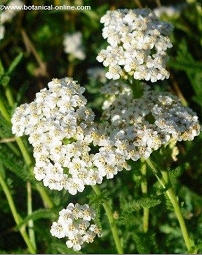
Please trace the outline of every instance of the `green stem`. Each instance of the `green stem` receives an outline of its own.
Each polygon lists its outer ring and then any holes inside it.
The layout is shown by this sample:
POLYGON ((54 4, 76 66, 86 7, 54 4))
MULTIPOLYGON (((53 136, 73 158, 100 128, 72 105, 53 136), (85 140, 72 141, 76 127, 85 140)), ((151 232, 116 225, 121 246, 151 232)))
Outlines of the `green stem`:
POLYGON ((3 103, 3 99, 2 101, 0 97, 0 111, 3 117, 10 123, 10 118, 9 114, 6 109, 3 103))
POLYGON ((142 96, 143 92, 143 86, 141 82, 142 81, 137 80, 136 81, 133 77, 129 83, 130 88, 132 89, 134 99, 135 98, 140 98, 142 96))
POLYGON ((16 137, 15 139, 19 147, 24 159, 27 166, 30 167, 32 164, 32 160, 22 140, 20 137, 16 137))
POLYGON ((37 183, 36 186, 37 189, 41 197, 45 208, 53 208, 54 205, 45 189, 44 186, 41 185, 41 183, 37 183))
POLYGON ((6 85, 5 92, 8 102, 11 107, 13 107, 14 103, 15 103, 10 89, 8 85, 7 87, 6 85))
MULTIPOLYGON (((32 164, 32 160, 23 142, 21 138, 17 137, 16 136, 16 141, 20 149, 26 164, 30 170, 31 174, 32 173, 31 168, 32 164)), ((37 183, 36 186, 37 189, 40 194, 41 197, 43 201, 44 206, 47 208, 52 208, 53 206, 53 204, 48 194, 43 186, 42 187, 40 183, 37 183)))
MULTIPOLYGON (((17 137, 15 137, 15 139, 22 154, 26 164, 28 166, 29 170, 32 164, 32 160, 21 138, 17 137)), ((44 188, 44 187, 39 184, 36 184, 36 187, 38 191, 39 192, 42 199, 45 207, 52 208, 53 206, 53 204, 48 194, 44 188)), ((4 118, 10 123, 10 117, 8 112, 4 105, 2 100, 0 100, 0 110, 4 118)), ((31 169, 30 172, 32 173, 31 169)))
POLYGON ((156 176, 159 181, 161 185, 166 191, 165 191, 173 207, 180 226, 183 238, 188 251, 190 253, 192 252, 193 254, 197 253, 197 249, 196 248, 193 252, 193 240, 190 239, 186 226, 181 210, 176 196, 170 182, 169 176, 167 171, 161 171, 161 176, 159 176, 159 173, 155 168, 152 162, 148 159, 146 161, 156 176))
MULTIPOLYGON (((146 176, 147 171, 145 162, 142 162, 141 168, 141 172, 144 178, 144 179, 141 184, 141 188, 142 190, 143 196, 147 195, 148 191, 146 176)), ((143 231, 145 234, 148 230, 149 222, 149 208, 143 208, 143 231)))
MULTIPOLYGON (((120 237, 119 239, 117 227, 115 222, 114 219, 113 214, 109 205, 107 202, 108 201, 103 201, 102 203, 108 218, 110 225, 110 226, 115 243, 117 251, 118 251, 118 254, 123 254, 124 252, 123 253, 123 248, 121 246, 120 237)), ((95 185, 92 186, 92 187, 94 191, 96 194, 96 195, 100 196, 101 195, 101 191, 99 187, 95 185)))
MULTIPOLYGON (((32 194, 31 183, 29 182, 27 182, 27 212, 28 216, 32 214, 32 194)), ((31 241, 33 246, 35 249, 36 251, 36 244, 35 237, 34 224, 33 220, 29 220, 28 223, 28 229, 29 237, 31 241)))
MULTIPOLYGON (((193 247, 193 242, 190 238, 188 233, 184 219, 182 214, 181 211, 177 198, 172 187, 166 191, 166 193, 172 204, 176 215, 179 223, 184 240, 187 248, 188 252, 191 252, 193 247)), ((162 174, 165 181, 170 184, 169 176, 167 171, 163 171, 162 174)), ((195 250, 194 253, 196 252, 195 250)))
MULTIPOLYGON (((5 194, 10 208, 15 221, 18 226, 21 222, 21 219, 17 212, 14 202, 9 189, 6 183, 1 175, 1 170, 0 173, 0 183, 5 194)), ((21 230, 19 230, 31 254, 36 254, 35 248, 33 246, 26 232, 25 226, 19 229, 21 230)))

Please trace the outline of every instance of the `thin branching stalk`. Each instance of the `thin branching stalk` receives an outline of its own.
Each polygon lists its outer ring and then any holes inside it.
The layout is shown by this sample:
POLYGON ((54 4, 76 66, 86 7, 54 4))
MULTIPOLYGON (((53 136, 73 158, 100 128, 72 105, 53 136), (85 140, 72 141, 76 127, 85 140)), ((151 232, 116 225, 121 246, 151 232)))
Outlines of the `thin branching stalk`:
MULTIPOLYGON (((26 164, 30 170, 31 173, 31 171, 32 161, 30 156, 21 138, 17 137, 16 136, 16 141, 20 149, 26 164)), ((37 189, 40 194, 43 201, 45 207, 48 208, 52 208, 53 206, 53 204, 49 196, 44 187, 37 183, 36 186, 37 189)))
POLYGON ((9 104, 12 108, 14 104, 15 103, 13 97, 12 93, 8 85, 7 87, 6 85, 5 92, 5 93, 9 104))
MULTIPOLYGON (((32 209, 32 192, 31 183, 29 182, 27 182, 27 214, 28 216, 32 214, 33 210, 32 209)), ((33 246, 35 249, 36 251, 36 242, 35 237, 34 224, 33 220, 29 220, 28 223, 28 229, 29 237, 31 241, 33 246)))
POLYGON ((194 249, 194 243, 189 236, 188 232, 182 213, 179 205, 178 200, 173 189, 170 181, 169 176, 167 171, 163 171, 159 172, 155 167, 151 160, 149 159, 145 160, 153 172, 155 174, 161 185, 165 190, 167 196, 172 204, 175 213, 180 226, 180 227, 185 244, 188 251, 188 253, 193 253, 193 254, 197 253, 197 249, 194 249))
MULTIPOLYGON (((29 153, 26 148, 22 139, 18 137, 16 137, 15 140, 16 141, 21 152, 23 156, 25 162, 28 168, 29 170, 30 168, 30 172, 32 175, 32 160, 29 154, 29 153)), ((45 207, 50 208, 54 207, 53 206, 53 204, 49 196, 44 187, 39 184, 36 184, 36 187, 41 196, 42 199, 45 207)), ((10 118, 9 114, 2 101, 0 99, 0 110, 4 118, 10 123, 10 118)), ((8 98, 7 99, 8 101, 8 98)))
MULTIPOLYGON (((17 225, 19 225, 21 223, 21 219, 18 213, 13 200, 10 190, 1 174, 2 171, 0 171, 0 183, 5 194, 11 211, 14 219, 17 225)), ((25 226, 24 226, 19 229, 19 230, 25 242, 26 243, 30 253, 32 254, 36 254, 36 251, 33 245, 26 232, 25 226)))
MULTIPOLYGON (((141 184, 141 188, 142 190, 143 196, 147 195, 148 191, 146 175, 147 174, 147 170, 146 166, 147 167, 145 162, 142 162, 141 168, 141 172, 143 176, 144 179, 141 184)), ((148 230, 149 224, 149 208, 143 208, 143 231, 145 234, 148 230)))
MULTIPOLYGON (((118 234, 118 230, 114 219, 112 211, 110 207, 110 206, 107 201, 103 201, 102 203, 108 218, 110 226, 115 243, 118 254, 123 254, 123 248, 122 248, 120 239, 118 234)), ((99 196, 101 195, 101 191, 99 187, 97 185, 93 185, 92 187, 95 193, 99 196)))
POLYGON ((5 106, 4 105, 2 100, 1 99, 0 97, 0 111, 3 117, 9 122, 10 122, 10 117, 8 111, 7 111, 5 106))

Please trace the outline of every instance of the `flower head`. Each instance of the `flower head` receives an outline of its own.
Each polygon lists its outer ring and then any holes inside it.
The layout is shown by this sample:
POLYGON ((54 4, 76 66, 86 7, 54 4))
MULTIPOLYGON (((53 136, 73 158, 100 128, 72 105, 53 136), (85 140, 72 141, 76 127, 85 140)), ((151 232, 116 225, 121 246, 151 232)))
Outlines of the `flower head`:
POLYGON ((132 9, 134 10, 120 9, 122 10, 108 11, 101 19, 101 23, 104 23, 103 36, 108 41, 109 45, 99 53, 97 59, 99 62, 103 62, 103 65, 109 68, 108 72, 106 74, 106 78, 116 80, 122 77, 127 78, 128 76, 132 76, 136 79, 141 80, 149 80, 154 83, 158 80, 162 80, 169 77, 169 74, 165 67, 168 58, 165 51, 172 46, 172 45, 168 36, 174 27, 170 24, 159 20, 154 13, 147 9, 132 9))
POLYGON ((44 185, 52 189, 58 190, 67 189, 71 194, 75 194, 79 191, 83 191, 85 183, 85 179, 89 174, 87 170, 91 167, 90 159, 87 163, 85 158, 89 155, 90 148, 89 145, 92 141, 91 134, 94 130, 93 125, 94 114, 90 108, 86 107, 86 98, 82 95, 85 89, 68 77, 60 80, 54 78, 48 85, 48 89, 43 89, 36 94, 36 99, 29 104, 24 104, 17 108, 12 118, 12 132, 19 136, 24 134, 29 135, 29 142, 34 146, 34 155, 36 162, 34 169, 34 173, 37 180, 43 180, 44 185), (82 178, 82 172, 84 176, 82 178))
POLYGON ((72 56, 72 58, 76 58, 80 60, 84 60, 86 56, 84 50, 82 46, 82 34, 81 32, 77 32, 73 34, 65 34, 64 40, 63 45, 64 43, 64 51, 72 56))
POLYGON ((68 248, 72 248, 76 251, 80 250, 84 242, 89 243, 93 242, 94 239, 96 235, 100 236, 101 232, 99 228, 94 224, 90 224, 91 220, 93 220, 95 216, 95 213, 92 208, 90 208, 87 204, 83 205, 75 204, 71 203, 65 208, 67 209, 62 209, 59 213, 59 218, 57 222, 53 222, 50 233, 57 238, 68 238, 66 244, 68 248))
POLYGON ((105 102, 103 108, 104 109, 103 116, 102 131, 104 135, 110 137, 111 145, 111 153, 114 151, 118 152, 120 156, 124 156, 127 160, 131 159, 135 161, 141 158, 148 158, 154 150, 158 149, 163 145, 174 139, 180 141, 193 140, 195 136, 199 135, 200 131, 200 127, 197 116, 190 108, 182 106, 178 98, 170 93, 167 92, 163 93, 150 90, 148 86, 142 84, 144 91, 142 97, 134 100, 132 90, 127 85, 121 82, 111 82, 103 88, 103 93, 107 94, 108 98, 105 102))
POLYGON ((98 129, 94 122, 94 114, 92 110, 86 106, 87 99, 82 95, 85 89, 70 78, 65 78, 60 80, 54 79, 48 83, 48 89, 43 89, 36 94, 36 99, 29 104, 24 104, 17 108, 11 119, 12 123, 12 132, 18 136, 27 135, 30 143, 34 147, 33 153, 36 163, 35 162, 34 172, 36 179, 40 181, 42 180, 44 185, 54 190, 59 190, 66 189, 70 194, 74 195, 78 192, 82 192, 86 185, 93 185, 102 183, 103 177, 111 178, 124 168, 129 168, 125 162, 125 158, 117 152, 110 153, 110 142, 109 137, 103 136, 102 129, 98 129), (99 149, 95 149, 98 145, 99 149))

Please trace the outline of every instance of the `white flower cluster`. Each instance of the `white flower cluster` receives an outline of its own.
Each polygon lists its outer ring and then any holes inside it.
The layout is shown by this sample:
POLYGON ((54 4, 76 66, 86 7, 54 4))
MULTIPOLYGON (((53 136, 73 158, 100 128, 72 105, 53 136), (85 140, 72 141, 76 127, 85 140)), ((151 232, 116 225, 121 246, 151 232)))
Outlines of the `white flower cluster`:
POLYGON ((72 59, 76 58, 80 60, 84 60, 86 56, 84 50, 82 46, 82 33, 80 32, 76 32, 72 34, 65 34, 64 41, 63 40, 64 49, 65 53, 69 53, 72 58, 72 59))
POLYGON ((10 7, 10 8, 3 11, 0 15, 0 40, 4 38, 5 30, 5 26, 3 24, 7 22, 10 22, 15 15, 15 14, 20 10, 16 8, 22 6, 23 6, 23 2, 19 0, 13 0, 11 1, 6 5, 10 7))
POLYGON ((186 8, 187 3, 183 4, 177 5, 164 6, 161 6, 157 8, 156 8, 153 10, 156 16, 160 18, 161 16, 174 17, 179 17, 180 13, 185 6, 186 8))
POLYGON ((34 146, 34 155, 36 162, 34 169, 34 173, 37 180, 43 180, 44 185, 51 189, 58 190, 66 189, 70 194, 74 195, 78 192, 82 192, 86 185, 93 185, 102 183, 104 177, 111 179, 120 171, 124 169, 129 170, 132 168, 127 164, 127 160, 131 159, 135 161, 141 158, 148 158, 152 152, 168 142, 172 138, 179 141, 184 140, 191 140, 200 133, 200 128, 196 114, 190 108, 182 106, 177 97, 169 93, 160 93, 150 90, 144 83, 144 91, 142 96, 137 99, 133 98, 132 90, 126 84, 119 82, 111 82, 103 88, 103 93, 107 93, 108 97, 104 104, 104 110, 101 123, 95 126, 94 119, 94 114, 90 108, 86 107, 86 99, 82 94, 85 89, 70 78, 65 78, 60 80, 55 79, 48 84, 49 89, 43 89, 36 94, 36 98, 33 103, 21 105, 17 108, 11 120, 13 125, 11 131, 18 136, 29 135, 29 142, 34 146))
POLYGON ((96 235, 101 236, 101 233, 99 228, 94 224, 90 224, 90 221, 95 218, 95 214, 93 210, 87 204, 83 205, 75 204, 71 203, 65 208, 67 209, 62 209, 59 213, 59 218, 57 222, 53 222, 50 233, 57 238, 63 238, 67 237, 68 239, 66 243, 66 244, 68 248, 72 248, 76 251, 80 250, 83 243, 92 243, 96 235))
POLYGON ((29 135, 29 142, 33 145, 34 149, 33 155, 36 161, 34 169, 34 173, 37 180, 43 180, 44 185, 51 189, 58 190, 66 189, 69 193, 73 195, 84 190, 85 185, 93 185, 102 183, 103 177, 112 178, 119 171, 123 170, 123 168, 130 169, 125 162, 125 158, 117 152, 110 152, 111 142, 108 137, 102 136, 102 131, 98 131, 94 124, 94 114, 90 108, 86 107, 86 100, 82 93, 86 90, 70 78, 65 78, 60 80, 55 79, 48 84, 49 89, 43 89, 37 94, 35 100, 29 104, 24 104, 17 108, 11 119, 12 123, 12 132, 18 136, 29 135), (99 151, 96 150, 96 146, 100 146, 99 151))
POLYGON ((104 23, 103 36, 109 44, 106 49, 101 50, 97 57, 98 62, 103 62, 104 66, 110 68, 106 74, 106 78, 116 80, 123 76, 126 80, 128 76, 132 76, 138 80, 144 80, 154 82, 158 80, 162 80, 169 77, 169 73, 165 68, 168 57, 166 54, 166 49, 173 47, 168 36, 174 27, 170 24, 159 20, 153 12, 148 9, 135 9, 131 10, 123 9, 119 9, 121 10, 109 11, 101 18, 101 23, 104 23))
POLYGON ((110 82, 108 86, 107 85, 103 88, 103 92, 110 96, 104 103, 103 121, 101 129, 104 135, 109 137, 114 144, 111 150, 114 150, 124 156, 127 160, 131 159, 135 161, 141 158, 148 158, 153 151, 158 149, 163 145, 169 142, 171 138, 178 141, 193 140, 195 136, 199 135, 200 131, 200 127, 197 116, 190 108, 182 106, 178 98, 170 93, 157 92, 150 90, 148 86, 144 84, 142 85, 144 89, 141 98, 135 99, 133 97, 132 90, 126 85, 120 82, 110 82))

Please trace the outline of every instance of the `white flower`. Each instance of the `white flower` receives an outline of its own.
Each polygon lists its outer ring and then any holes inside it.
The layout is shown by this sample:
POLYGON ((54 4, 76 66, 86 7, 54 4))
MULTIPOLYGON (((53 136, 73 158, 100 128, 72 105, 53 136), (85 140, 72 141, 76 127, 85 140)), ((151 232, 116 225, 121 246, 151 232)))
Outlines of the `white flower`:
POLYGON ((7 6, 9 7, 11 7, 5 10, 1 13, 1 23, 4 24, 6 22, 8 22, 12 20, 16 13, 16 12, 20 11, 20 7, 24 6, 23 5, 23 2, 19 0, 13 0, 9 2, 8 2, 7 6))
POLYGON ((95 218, 95 213, 93 209, 89 207, 90 206, 86 204, 84 205, 70 203, 66 208, 67 209, 62 209, 59 213, 59 217, 58 222, 53 222, 52 226, 50 231, 52 235, 58 238, 62 238, 66 237, 67 239, 66 244, 68 248, 72 248, 76 251, 80 250, 83 243, 86 242, 88 243, 93 241, 96 235, 101 236, 101 232, 99 228, 94 224, 89 223, 95 218))
POLYGON ((34 156, 36 161, 36 165, 34 169, 34 173, 37 180, 42 180, 44 185, 56 190, 67 189, 72 195, 78 192, 82 192, 86 184, 85 180, 85 176, 82 175, 82 171, 86 171, 93 165, 90 161, 86 163, 82 158, 83 153, 89 155, 90 147, 88 146, 92 143, 92 139, 90 135, 94 118, 94 114, 91 109, 86 107, 86 99, 82 94, 85 90, 69 78, 65 78, 61 80, 55 79, 48 84, 48 89, 43 89, 37 93, 36 98, 33 103, 21 105, 17 108, 12 118, 12 132, 21 137, 24 134, 29 135, 29 142, 34 146, 34 156))
POLYGON ((76 235, 78 236, 69 239, 66 243, 67 247, 69 248, 73 248, 73 250, 77 251, 81 250, 81 245, 82 245, 84 240, 83 239, 80 235, 76 235))
POLYGON ((169 73, 165 68, 168 58, 166 55, 166 50, 172 46, 168 36, 171 32, 173 28, 171 24, 158 20, 154 13, 148 9, 137 9, 129 10, 126 9, 122 10, 108 11, 101 19, 101 23, 104 23, 103 36, 107 40, 110 45, 104 50, 104 49, 97 55, 97 60, 104 63, 102 64, 110 69, 106 74, 106 78, 116 80, 127 75, 133 76, 135 79, 144 80, 149 80, 153 82, 164 79, 169 77, 169 73))
POLYGON ((113 175, 122 170, 120 167, 128 168, 125 161, 131 159, 135 161, 141 158, 148 158, 154 150, 158 149, 163 145, 167 143, 172 139, 179 141, 186 140, 193 140, 195 136, 199 135, 200 131, 200 127, 197 116, 190 108, 182 106, 178 98, 170 93, 157 92, 147 89, 150 88, 143 83, 143 95, 137 99, 133 99, 132 91, 126 84, 119 82, 111 82, 103 88, 103 93, 106 93, 108 98, 104 103, 104 110, 102 120, 104 121, 100 127, 104 136, 109 138, 111 142, 110 148, 107 152, 106 147, 100 148, 100 153, 94 156, 94 163, 100 171, 100 175, 107 176, 107 178, 113 178, 113 175), (118 163, 115 163, 118 157, 118 163))
POLYGON ((64 41, 63 40, 64 49, 65 53, 71 54, 72 57, 80 60, 84 60, 86 56, 84 50, 82 46, 82 36, 81 32, 77 32, 73 34, 65 34, 64 41))
POLYGON ((65 236, 65 232, 64 234, 65 229, 63 228, 66 227, 62 224, 57 222, 53 222, 52 227, 51 225, 51 229, 50 231, 52 236, 54 236, 58 238, 64 238, 65 236))
MULTIPOLYGON (((105 134, 105 127, 101 125, 96 126, 94 122, 94 114, 92 110, 86 106, 87 101, 83 95, 84 88, 80 86, 70 78, 65 78, 60 80, 55 79, 48 83, 48 88, 43 89, 36 94, 36 99, 29 104, 25 104, 18 107, 12 117, 12 132, 19 136, 25 134, 29 136, 28 140, 34 148, 33 153, 36 163, 35 162, 34 172, 36 179, 43 182, 44 186, 48 187, 53 190, 59 190, 66 189, 70 194, 74 195, 78 192, 82 192, 86 185, 94 185, 102 183, 104 177, 108 178, 112 178, 120 171, 131 168, 126 164, 127 156, 118 150, 113 150, 112 145, 115 139, 105 134), (95 146, 100 148, 93 153, 95 146)), ((115 116, 113 117, 113 125, 119 125, 120 119, 118 123, 115 116)))
POLYGON ((2 25, 0 25, 0 40, 4 38, 5 31, 5 27, 2 25))
POLYGON ((161 6, 157 8, 156 8, 153 10, 155 14, 157 17, 161 17, 161 16, 165 15, 169 17, 178 17, 180 14, 180 12, 186 4, 184 4, 179 5, 171 6, 173 5, 167 6, 161 6))

